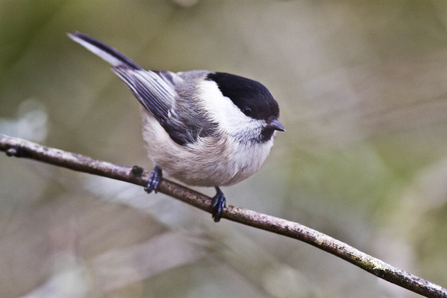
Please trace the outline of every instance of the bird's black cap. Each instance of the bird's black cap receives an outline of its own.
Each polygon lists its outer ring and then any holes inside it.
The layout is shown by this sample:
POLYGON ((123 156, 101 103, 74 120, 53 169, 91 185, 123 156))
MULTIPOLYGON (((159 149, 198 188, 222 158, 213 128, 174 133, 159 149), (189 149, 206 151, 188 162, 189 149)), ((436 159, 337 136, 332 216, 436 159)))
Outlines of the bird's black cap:
POLYGON ((278 118, 279 116, 279 106, 267 88, 259 82, 247 78, 227 73, 219 72, 216 72, 208 74, 207 79, 216 82, 223 95, 231 99, 236 106, 246 115, 255 119, 261 119, 269 122, 278 118))

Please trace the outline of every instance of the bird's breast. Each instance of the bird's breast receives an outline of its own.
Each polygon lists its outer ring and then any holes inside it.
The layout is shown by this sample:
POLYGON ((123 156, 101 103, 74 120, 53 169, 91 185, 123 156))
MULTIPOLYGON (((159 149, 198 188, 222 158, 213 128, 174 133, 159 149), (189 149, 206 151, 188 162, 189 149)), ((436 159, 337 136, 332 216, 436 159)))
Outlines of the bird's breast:
POLYGON ((224 134, 215 134, 211 136, 201 137, 196 142, 182 146, 174 142, 155 119, 149 113, 143 113, 143 135, 146 145, 149 158, 157 165, 160 166, 164 173, 177 180, 188 185, 209 187, 216 186, 226 186, 235 184, 247 178, 258 171, 268 156, 271 148, 273 144, 273 140, 262 143, 248 142, 241 142, 224 134))

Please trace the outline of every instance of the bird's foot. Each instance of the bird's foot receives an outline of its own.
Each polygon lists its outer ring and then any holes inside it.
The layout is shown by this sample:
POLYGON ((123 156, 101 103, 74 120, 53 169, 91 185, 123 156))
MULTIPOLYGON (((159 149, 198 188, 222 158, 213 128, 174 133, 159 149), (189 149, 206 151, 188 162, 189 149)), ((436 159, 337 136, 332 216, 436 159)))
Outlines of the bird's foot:
POLYGON ((212 217, 216 223, 220 221, 223 209, 224 208, 226 207, 226 199, 223 193, 220 189, 219 187, 215 187, 216 191, 217 191, 216 195, 212 198, 211 205, 212 217))
POLYGON ((152 192, 153 191, 157 192, 157 189, 162 178, 162 170, 159 166, 155 166, 151 174, 147 185, 144 189, 148 194, 152 192))

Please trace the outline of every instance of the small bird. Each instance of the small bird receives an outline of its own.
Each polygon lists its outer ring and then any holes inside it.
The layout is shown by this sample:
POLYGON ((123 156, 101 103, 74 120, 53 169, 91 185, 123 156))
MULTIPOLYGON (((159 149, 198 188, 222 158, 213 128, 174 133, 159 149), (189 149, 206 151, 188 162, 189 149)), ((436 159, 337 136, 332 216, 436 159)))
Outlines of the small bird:
POLYGON ((267 88, 257 81, 228 73, 199 70, 175 73, 168 71, 155 71, 145 70, 130 59, 111 47, 83 33, 67 34, 73 40, 111 64, 113 70, 125 83, 142 105, 143 137, 146 143, 148 156, 155 165, 145 189, 148 193, 156 191, 162 177, 162 170, 175 179, 188 185, 194 186, 215 187, 217 194, 212 198, 211 211, 215 223, 221 220, 222 212, 226 205, 226 199, 219 187, 235 184, 247 178, 259 170, 268 156, 273 145, 273 138, 276 131, 286 131, 279 121, 279 106, 267 88))

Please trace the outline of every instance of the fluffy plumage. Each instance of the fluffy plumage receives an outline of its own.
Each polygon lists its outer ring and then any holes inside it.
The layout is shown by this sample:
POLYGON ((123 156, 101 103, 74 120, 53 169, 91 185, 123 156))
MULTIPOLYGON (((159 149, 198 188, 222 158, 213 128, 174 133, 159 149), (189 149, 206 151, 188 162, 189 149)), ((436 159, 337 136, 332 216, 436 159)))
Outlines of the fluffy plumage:
POLYGON ((276 130, 284 131, 284 127, 278 121, 279 107, 268 90, 258 82, 231 74, 201 70, 177 73, 145 70, 121 53, 101 42, 87 35, 77 32, 68 36, 111 64, 113 70, 126 84, 142 105, 143 135, 147 148, 149 158, 157 165, 147 189, 149 192, 156 188, 162 170, 174 178, 189 185, 216 187, 218 193, 213 200, 213 217, 218 221, 225 203, 225 198, 218 187, 238 183, 258 171, 268 156, 273 143, 273 137, 276 130))

